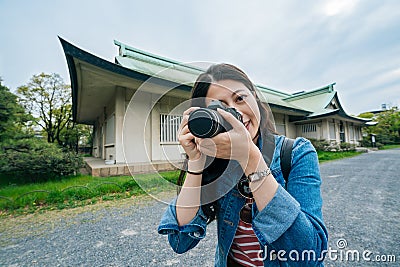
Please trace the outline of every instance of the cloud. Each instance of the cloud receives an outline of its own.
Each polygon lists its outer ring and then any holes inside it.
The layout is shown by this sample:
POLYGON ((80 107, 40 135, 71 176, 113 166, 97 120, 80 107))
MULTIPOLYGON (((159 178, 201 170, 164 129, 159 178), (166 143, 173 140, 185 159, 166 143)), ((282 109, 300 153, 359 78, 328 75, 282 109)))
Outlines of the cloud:
POLYGON ((345 13, 350 13, 355 7, 358 2, 358 0, 330 0, 332 1, 327 1, 324 5, 322 10, 324 14, 328 16, 332 16, 339 15, 345 13))
POLYGON ((114 2, 104 1, 83 1, 72 0, 68 2, 38 2, 19 5, 17 1, 0 2, 3 15, 0 19, 0 34, 7 42, 0 42, 0 73, 5 83, 15 87, 27 82, 32 75, 42 71, 60 73, 68 82, 69 78, 65 59, 57 35, 96 55, 111 61, 117 52, 113 39, 152 53, 184 62, 203 61, 234 63, 244 69, 256 83, 287 92, 314 89, 336 81, 342 101, 360 111, 368 110, 374 101, 378 101, 375 106, 380 105, 377 95, 383 91, 392 96, 393 85, 398 82, 396 71, 400 65, 400 45, 397 39, 400 34, 400 3, 394 0, 374 1, 339 0, 333 1, 243 1, 190 1, 174 0, 161 2, 152 0, 139 2, 124 0, 114 2), (362 97, 356 104, 350 101, 362 97))
POLYGON ((389 85, 396 84, 399 88, 400 86, 400 67, 397 67, 399 68, 389 70, 385 72, 374 77, 370 80, 367 82, 369 88, 373 88, 386 87, 384 86, 389 85))

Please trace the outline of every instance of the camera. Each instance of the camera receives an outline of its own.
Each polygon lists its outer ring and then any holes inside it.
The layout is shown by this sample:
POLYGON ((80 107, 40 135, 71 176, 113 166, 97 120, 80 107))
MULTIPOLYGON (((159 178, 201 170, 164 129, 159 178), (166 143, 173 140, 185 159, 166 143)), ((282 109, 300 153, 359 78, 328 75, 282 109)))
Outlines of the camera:
POLYGON ((188 121, 188 127, 191 133, 195 136, 201 138, 212 138, 220 133, 228 131, 232 129, 232 126, 218 113, 217 108, 221 109, 232 114, 235 118, 242 122, 242 115, 234 108, 224 106, 219 100, 213 100, 208 106, 207 108, 202 108, 195 110, 190 113, 188 121))

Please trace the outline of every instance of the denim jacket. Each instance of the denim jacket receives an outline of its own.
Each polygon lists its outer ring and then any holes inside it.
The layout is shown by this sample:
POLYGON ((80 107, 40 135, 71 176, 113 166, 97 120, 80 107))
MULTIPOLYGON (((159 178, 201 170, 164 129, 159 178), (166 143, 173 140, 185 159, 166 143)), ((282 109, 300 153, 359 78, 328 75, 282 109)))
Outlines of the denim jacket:
MULTIPOLYGON (((297 138, 293 145, 291 164, 291 169, 286 186, 280 166, 280 151, 284 136, 275 136, 275 149, 269 166, 273 175, 279 184, 276 194, 263 210, 259 211, 254 202, 253 209, 253 218, 252 227, 260 243, 260 256, 264 256, 264 266, 323 266, 322 260, 326 253, 327 248, 328 236, 322 217, 322 200, 320 190, 321 182, 317 154, 310 141, 303 138, 297 138)), ((176 218, 176 198, 170 203, 163 216, 157 231, 161 234, 168 235, 169 242, 173 250, 178 253, 184 253, 197 245, 199 241, 206 236, 207 218, 200 207, 192 221, 185 225, 179 226, 176 218)), ((215 256, 215 266, 226 266, 227 257, 239 222, 239 212, 245 203, 245 199, 239 193, 235 186, 230 191, 218 200, 217 221, 218 241, 215 256)))

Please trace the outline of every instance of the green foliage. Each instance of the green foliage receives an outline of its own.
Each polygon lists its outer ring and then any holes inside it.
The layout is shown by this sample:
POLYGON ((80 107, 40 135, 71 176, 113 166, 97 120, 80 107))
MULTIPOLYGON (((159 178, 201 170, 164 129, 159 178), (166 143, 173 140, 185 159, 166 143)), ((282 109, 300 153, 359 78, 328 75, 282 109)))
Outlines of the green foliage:
POLYGON ((27 86, 22 86, 18 90, 21 95, 20 101, 24 106, 18 103, 18 97, 10 92, 8 88, 0 84, 0 184, 11 183, 23 183, 45 181, 77 173, 83 162, 80 156, 72 152, 64 151, 56 145, 34 137, 32 128, 28 127, 28 122, 36 121, 39 125, 46 121, 52 140, 69 148, 76 148, 71 145, 64 145, 73 143, 77 144, 84 129, 90 127, 82 126, 76 128, 74 141, 64 137, 74 130, 74 125, 70 119, 71 115, 70 95, 69 86, 63 84, 62 79, 57 74, 47 75, 42 73, 33 77, 27 86), (24 107, 33 115, 44 114, 45 120, 37 119, 26 113, 24 107))
MULTIPOLYGON (((370 140, 370 134, 376 134, 376 143, 389 144, 393 144, 400 143, 400 111, 396 108, 392 108, 392 109, 382 112, 376 115, 372 120, 378 123, 374 126, 364 127, 363 130, 368 136, 365 138, 370 140)), ((371 142, 367 140, 363 143, 371 142)))
POLYGON ((70 86, 64 83, 64 82, 60 75, 54 73, 50 74, 41 73, 33 76, 28 84, 19 87, 17 91, 20 97, 20 102, 30 114, 37 118, 38 118, 37 123, 42 129, 46 135, 48 143, 52 143, 56 142, 62 146, 61 136, 61 132, 69 128, 73 128, 72 115, 72 108, 70 86))
POLYGON ((381 147, 379 148, 383 150, 391 149, 400 148, 400 145, 398 144, 396 145, 384 145, 381 147))
POLYGON ((341 150, 348 151, 355 151, 355 146, 356 145, 345 142, 341 142, 340 145, 341 150))
POLYGON ((318 158, 320 163, 325 162, 331 160, 343 159, 344 158, 356 156, 360 154, 361 152, 350 151, 336 152, 322 151, 318 151, 318 158))
POLYGON ((380 149, 385 145, 379 142, 376 142, 375 146, 379 149, 380 149))
POLYGON ((17 91, 20 97, 20 102, 29 113, 36 118, 35 122, 41 129, 43 134, 49 143, 56 143, 63 147, 68 148, 77 152, 80 143, 86 147, 91 145, 91 141, 92 127, 87 125, 79 125, 72 121, 72 106, 70 86, 65 83, 59 74, 48 74, 42 73, 37 75, 33 75, 29 82, 25 85, 19 87, 17 91))
POLYGON ((25 113, 24 108, 18 104, 17 100, 17 96, 10 92, 8 88, 2 85, 0 79, 0 143, 8 139, 23 135, 24 133, 23 129, 26 122, 33 119, 25 113))
POLYGON ((317 152, 330 151, 355 151, 355 144, 351 144, 346 142, 342 142, 338 144, 334 143, 331 144, 330 142, 323 140, 309 139, 317 151, 317 152))
POLYGON ((358 115, 358 117, 368 119, 372 119, 374 116, 374 114, 370 112, 366 112, 364 113, 360 113, 362 114, 358 115))
MULTIPOLYGON (((56 180, 29 184, 0 186, 0 211, 8 213, 23 213, 46 209, 60 209, 69 208, 97 203, 99 201, 129 198, 133 196, 146 194, 131 176, 106 177, 76 176, 74 177, 66 177, 60 180, 56 180)), ((164 190, 170 190, 170 187, 166 187, 160 188, 160 183, 156 182, 161 178, 156 174, 139 174, 135 178, 143 178, 144 181, 148 181, 145 188, 156 188, 155 192, 160 192, 164 190)), ((162 172, 161 174, 162 178, 175 184, 179 173, 178 171, 162 172)))
POLYGON ((323 140, 309 139, 312 144, 313 144, 314 148, 318 151, 325 151, 330 145, 331 144, 327 141, 323 140))
POLYGON ((37 182, 58 179, 64 176, 74 174, 83 166, 83 161, 80 156, 73 152, 68 152, 64 151, 55 144, 47 143, 46 141, 36 138, 22 138, 24 139, 10 140, 1 144, 0 145, 0 174, 3 179, 15 180, 19 182, 37 182))
POLYGON ((371 137, 369 136, 365 137, 364 136, 360 143, 362 147, 372 147, 371 137))
POLYGON ((89 125, 79 124, 73 124, 71 125, 70 125, 66 128, 62 130, 60 134, 60 138, 59 138, 62 145, 63 146, 68 148, 72 150, 78 151, 79 150, 79 146, 84 147, 91 147, 92 145, 92 139, 93 127, 89 125), (69 127, 72 126, 74 127, 69 127))

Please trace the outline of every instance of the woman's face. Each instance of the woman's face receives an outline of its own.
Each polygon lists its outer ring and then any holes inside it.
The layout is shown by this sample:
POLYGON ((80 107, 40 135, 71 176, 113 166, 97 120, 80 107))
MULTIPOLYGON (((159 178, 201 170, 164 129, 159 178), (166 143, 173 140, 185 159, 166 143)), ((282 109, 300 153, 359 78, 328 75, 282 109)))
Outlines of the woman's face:
POLYGON ((249 132, 253 141, 257 135, 260 123, 260 112, 254 94, 242 83, 237 81, 231 80, 222 80, 211 84, 208 90, 206 97, 206 105, 208 106, 212 100, 218 100, 222 102, 225 106, 229 107, 233 107, 241 113, 243 117, 243 121, 244 125, 249 132))

